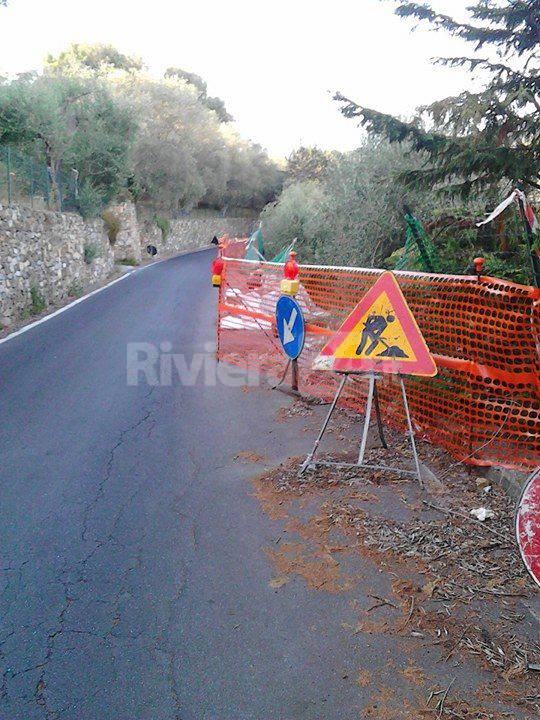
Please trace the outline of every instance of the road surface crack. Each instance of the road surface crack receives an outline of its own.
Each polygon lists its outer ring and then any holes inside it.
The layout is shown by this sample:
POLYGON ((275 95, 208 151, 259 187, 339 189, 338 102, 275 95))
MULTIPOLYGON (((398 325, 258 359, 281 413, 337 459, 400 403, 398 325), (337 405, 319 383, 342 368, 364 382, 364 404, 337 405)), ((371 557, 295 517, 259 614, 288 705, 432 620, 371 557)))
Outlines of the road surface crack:
POLYGON ((167 642, 167 638, 170 637, 170 632, 175 613, 174 607, 177 602, 185 591, 188 583, 187 572, 187 568, 184 564, 184 579, 172 598, 167 602, 168 608, 167 616, 162 628, 158 632, 153 648, 153 650, 164 654, 168 659, 166 675, 170 690, 170 695, 176 711, 174 720, 182 720, 181 715, 181 697, 178 679, 176 675, 176 668, 178 664, 178 660, 177 651, 161 645, 162 642, 167 642))
MULTIPOLYGON (((110 451, 106 466, 105 474, 99 483, 95 495, 85 507, 83 513, 81 536, 82 541, 88 541, 88 525, 91 514, 104 495, 105 488, 111 477, 116 452, 123 444, 128 436, 146 422, 151 416, 155 408, 151 408, 145 411, 144 415, 136 422, 126 429, 121 431, 117 441, 110 451)), ((149 397, 152 391, 144 397, 149 397)))
POLYGON ((57 720, 59 716, 57 712, 50 708, 46 695, 46 673, 48 665, 52 658, 57 641, 64 631, 64 624, 66 614, 74 600, 69 591, 69 583, 60 580, 64 590, 64 602, 58 617, 56 629, 47 636, 46 651, 44 661, 35 668, 42 668, 37 681, 34 693, 35 700, 38 706, 44 709, 46 716, 46 720, 57 720))

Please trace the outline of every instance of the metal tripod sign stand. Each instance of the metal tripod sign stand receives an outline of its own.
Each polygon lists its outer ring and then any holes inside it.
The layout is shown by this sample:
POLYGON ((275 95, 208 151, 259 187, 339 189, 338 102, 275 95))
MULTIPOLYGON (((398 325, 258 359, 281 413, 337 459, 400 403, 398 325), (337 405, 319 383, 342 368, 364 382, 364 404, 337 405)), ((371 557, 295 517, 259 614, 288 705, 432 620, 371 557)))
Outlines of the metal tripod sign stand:
POLYGON ((423 486, 420 466, 405 385, 402 375, 398 376, 401 387, 410 443, 414 460, 414 470, 394 467, 386 465, 364 463, 371 417, 373 406, 375 406, 379 435, 384 449, 388 448, 384 435, 380 411, 376 382, 382 377, 372 371, 364 374, 358 373, 342 373, 342 378, 321 429, 312 450, 300 468, 300 476, 307 470, 317 466, 347 469, 365 469, 389 471, 418 478, 420 485, 423 486), (325 461, 315 461, 315 455, 333 415, 348 379, 354 380, 356 378, 368 379, 369 384, 363 428, 359 450, 358 461, 354 463, 344 463, 325 461))
POLYGON ((405 385, 403 375, 431 377, 437 374, 437 368, 419 328, 393 273, 384 272, 366 294, 321 351, 313 366, 317 370, 331 370, 343 376, 325 421, 313 448, 300 470, 301 475, 309 467, 317 464, 343 467, 398 471, 402 474, 417 476, 422 486, 422 479, 405 385), (371 414, 374 401, 376 410, 380 436, 385 448, 376 384, 382 373, 397 375, 400 383, 410 442, 414 459, 415 471, 364 463, 371 414), (369 382, 363 432, 357 464, 313 462, 316 452, 349 377, 367 378, 369 382))

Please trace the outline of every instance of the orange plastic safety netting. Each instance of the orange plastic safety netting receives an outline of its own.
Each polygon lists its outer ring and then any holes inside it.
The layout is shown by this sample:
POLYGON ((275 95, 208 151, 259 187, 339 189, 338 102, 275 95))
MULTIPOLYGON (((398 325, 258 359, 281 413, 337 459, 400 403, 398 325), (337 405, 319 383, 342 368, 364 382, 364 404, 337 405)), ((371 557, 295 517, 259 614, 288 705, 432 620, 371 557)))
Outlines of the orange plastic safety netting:
MULTIPOLYGON (((524 470, 540 465, 540 290, 489 277, 450 276, 396 271, 396 277, 437 364, 439 374, 434 378, 405 377, 414 426, 418 435, 448 450, 457 458, 475 465, 499 465, 524 470)), ((284 266, 225 258, 223 277, 219 295, 218 326, 218 356, 220 360, 256 370, 277 379, 281 378, 287 362, 277 337, 274 316, 284 266)), ((336 376, 328 372, 312 370, 312 362, 322 347, 380 275, 379 270, 300 265, 300 289, 296 298, 303 310, 307 326, 306 344, 299 360, 300 391, 327 399, 335 393, 336 376)), ((399 385, 392 376, 386 375, 378 385, 382 413, 390 424, 404 429, 405 421, 399 385)), ((347 383, 342 404, 357 410, 363 410, 367 383, 347 383)))
POLYGON ((226 256, 229 258, 237 258, 239 259, 244 258, 248 241, 248 238, 230 238, 227 236, 221 236, 219 239, 219 255, 226 256))

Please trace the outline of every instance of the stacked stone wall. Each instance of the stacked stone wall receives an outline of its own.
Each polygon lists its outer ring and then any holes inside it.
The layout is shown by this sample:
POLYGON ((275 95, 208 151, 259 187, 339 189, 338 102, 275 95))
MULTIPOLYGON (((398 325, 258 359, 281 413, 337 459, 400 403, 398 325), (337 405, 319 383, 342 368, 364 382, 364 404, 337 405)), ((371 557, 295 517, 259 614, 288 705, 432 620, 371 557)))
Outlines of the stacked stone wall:
POLYGON ((9 325, 32 309, 32 303, 43 301, 46 306, 60 302, 83 291, 88 285, 99 282, 110 275, 114 266, 114 255, 102 220, 85 221, 77 214, 33 210, 24 206, 10 207, 0 206, 0 324, 9 325))
POLYGON ((112 273, 115 262, 129 261, 132 265, 148 258, 146 247, 154 244, 158 249, 158 259, 211 246, 212 236, 246 237, 253 231, 255 222, 252 218, 186 217, 170 221, 169 230, 164 234, 157 226, 153 216, 137 210, 130 202, 109 207, 108 214, 118 222, 116 238, 110 238, 103 219, 85 220, 77 214, 32 209, 25 206, 0 206, 0 325, 8 326, 36 310, 35 301, 43 302, 46 307, 59 303, 86 290, 88 286, 106 280, 112 273))

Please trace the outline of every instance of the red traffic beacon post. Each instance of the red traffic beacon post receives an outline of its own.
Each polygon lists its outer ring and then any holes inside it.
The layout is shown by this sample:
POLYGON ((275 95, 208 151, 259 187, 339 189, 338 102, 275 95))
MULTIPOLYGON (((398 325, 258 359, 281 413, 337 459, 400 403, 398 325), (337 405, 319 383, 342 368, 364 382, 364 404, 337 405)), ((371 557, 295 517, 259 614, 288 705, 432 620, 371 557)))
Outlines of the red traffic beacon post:
POLYGON ((516 516, 516 535, 521 556, 526 568, 536 584, 540 587, 540 468, 536 469, 529 478, 519 501, 516 516))
POLYGON ((478 257, 473 260, 473 261, 475 272, 477 276, 478 280, 480 280, 480 279, 483 274, 483 272, 485 260, 483 257, 478 257))
POLYGON ((299 272, 299 267, 296 261, 296 252, 291 251, 289 260, 285 263, 284 270, 284 278, 281 282, 281 286, 280 287, 282 294, 294 296, 298 292, 299 286, 298 276, 299 272))
POLYGON ((213 260, 211 268, 212 270, 212 285, 215 287, 220 287, 221 285, 224 262, 221 257, 218 257, 213 260))

